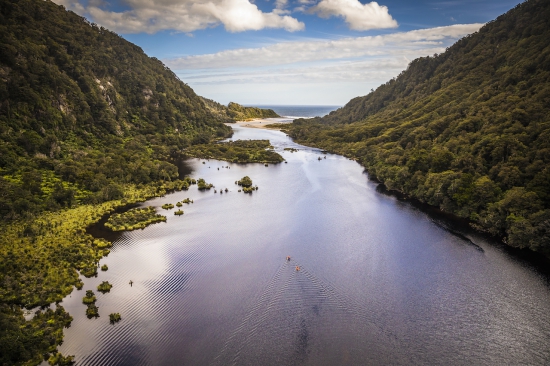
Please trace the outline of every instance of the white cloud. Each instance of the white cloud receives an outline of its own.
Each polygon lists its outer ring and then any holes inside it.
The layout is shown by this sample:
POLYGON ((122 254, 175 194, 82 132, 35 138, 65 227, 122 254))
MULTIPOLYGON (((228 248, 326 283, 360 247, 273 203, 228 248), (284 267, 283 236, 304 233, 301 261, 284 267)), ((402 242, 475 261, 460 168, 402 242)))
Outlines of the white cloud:
POLYGON ((407 67, 410 61, 408 57, 399 57, 360 61, 340 61, 304 66, 294 66, 264 70, 216 72, 185 74, 184 79, 194 86, 200 85, 245 84, 265 83, 270 84, 276 83, 293 84, 339 82, 344 81, 348 82, 368 80, 372 82, 383 83, 407 67))
POLYGON ((343 104, 355 96, 367 94, 371 88, 375 88, 396 76, 407 67, 411 60, 420 57, 442 52, 459 38, 477 31, 484 24, 468 24, 418 30, 378 36, 349 38, 334 40, 311 40, 275 43, 264 47, 229 50, 211 54, 189 56, 163 61, 171 68, 200 95, 225 103, 234 100, 242 103, 287 104, 343 104))
POLYGON ((390 28, 394 28, 398 26, 397 22, 391 17, 386 6, 381 6, 376 2, 371 2, 367 4, 363 4, 356 0, 322 0, 316 5, 309 9, 310 12, 318 14, 321 18, 328 18, 332 16, 339 16, 344 18, 350 29, 354 30, 363 31, 373 29, 390 28))
POLYGON ((419 49, 425 52, 427 46, 433 46, 440 52, 444 50, 444 42, 448 43, 478 30, 483 24, 469 24, 465 25, 456 25, 383 35, 340 39, 336 40, 282 42, 259 48, 250 48, 227 50, 212 54, 187 56, 163 61, 174 70, 261 67, 328 60, 362 58, 367 57, 380 57, 386 55, 407 55, 412 51, 413 55, 426 55, 426 53, 419 53, 419 49))
POLYGON ((250 30, 260 30, 266 28, 282 28, 291 32, 305 29, 304 24, 291 16, 285 15, 286 12, 278 8, 269 13, 263 12, 254 4, 247 0, 126 0, 125 3, 131 10, 118 12, 105 10, 101 7, 92 5, 95 2, 89 2, 86 7, 76 0, 55 0, 56 2, 80 13, 89 14, 93 21, 107 28, 120 33, 154 33, 164 30, 174 30, 188 33, 197 30, 222 24, 229 32, 238 32, 250 30))

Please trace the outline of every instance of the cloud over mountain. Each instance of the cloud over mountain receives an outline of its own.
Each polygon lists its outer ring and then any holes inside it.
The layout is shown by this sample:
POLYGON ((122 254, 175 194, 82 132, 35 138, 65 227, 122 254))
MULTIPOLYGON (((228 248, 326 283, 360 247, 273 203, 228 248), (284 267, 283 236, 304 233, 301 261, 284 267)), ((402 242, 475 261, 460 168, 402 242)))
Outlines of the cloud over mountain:
POLYGON ((410 53, 417 54, 419 50, 436 49, 439 53, 444 50, 443 41, 452 41, 478 30, 483 24, 469 24, 465 25, 456 25, 389 34, 385 35, 348 38, 333 40, 313 40, 275 43, 264 47, 226 50, 211 54, 197 55, 165 60, 166 65, 176 70, 193 69, 207 69, 241 67, 259 67, 271 65, 279 65, 327 60, 372 57, 378 57, 392 55, 402 56, 410 53))
POLYGON ((126 0, 125 5, 130 9, 121 11, 106 10, 96 2, 89 2, 85 5, 78 1, 70 0, 56 0, 56 2, 80 14, 87 14, 97 23, 109 29, 122 33, 139 33, 144 32, 150 34, 165 30, 174 30, 188 33, 201 29, 222 25, 230 32, 238 32, 250 30, 259 30, 267 28, 281 28, 291 32, 303 30, 306 25, 295 18, 285 14, 279 8, 269 12, 264 12, 248 0, 126 0))

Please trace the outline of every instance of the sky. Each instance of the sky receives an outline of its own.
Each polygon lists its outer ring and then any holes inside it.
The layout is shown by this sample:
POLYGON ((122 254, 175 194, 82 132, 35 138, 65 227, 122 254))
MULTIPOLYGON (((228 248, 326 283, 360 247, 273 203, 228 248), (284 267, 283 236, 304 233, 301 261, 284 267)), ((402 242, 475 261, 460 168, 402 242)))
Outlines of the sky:
POLYGON ((365 95, 399 74, 416 58, 441 53, 459 39, 478 30, 485 24, 519 4, 519 0, 383 0, 377 3, 361 0, 52 0, 89 20, 113 31, 140 47, 150 56, 161 60, 200 95, 224 104, 231 101, 246 105, 343 105, 356 96, 365 95))

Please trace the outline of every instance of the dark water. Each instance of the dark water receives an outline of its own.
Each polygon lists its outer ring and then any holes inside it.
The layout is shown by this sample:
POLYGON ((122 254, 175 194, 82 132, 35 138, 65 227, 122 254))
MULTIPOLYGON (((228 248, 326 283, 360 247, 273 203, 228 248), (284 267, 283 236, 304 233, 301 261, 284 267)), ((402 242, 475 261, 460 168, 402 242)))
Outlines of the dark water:
POLYGON ((254 105, 254 107, 266 109, 271 109, 281 116, 294 119, 294 118, 307 117, 321 117, 341 107, 342 106, 327 106, 293 105, 254 105))
POLYGON ((110 269, 85 282, 84 288, 62 302, 75 319, 60 349, 65 354, 75 354, 79 365, 354 365, 377 364, 406 365, 546 365, 550 364, 550 288, 547 275, 472 233, 454 235, 412 205, 379 193, 358 164, 337 155, 323 155, 313 149, 301 147, 278 131, 237 128, 233 139, 269 138, 289 163, 276 165, 240 165, 223 162, 190 160, 194 175, 214 184, 219 192, 199 192, 196 187, 147 202, 158 207, 190 197, 195 203, 183 207, 185 214, 180 218, 165 210, 169 221, 141 230, 122 234, 103 263, 110 269), (105 279, 115 285, 109 294, 96 293, 101 318, 86 320, 82 295, 105 279), (251 195, 239 194, 233 181, 249 175, 260 189, 251 195), (123 321, 110 326, 108 313, 119 312, 123 321), (282 152, 284 147, 300 147, 298 153, 282 152), (231 192, 220 194, 218 189, 227 187, 231 192))

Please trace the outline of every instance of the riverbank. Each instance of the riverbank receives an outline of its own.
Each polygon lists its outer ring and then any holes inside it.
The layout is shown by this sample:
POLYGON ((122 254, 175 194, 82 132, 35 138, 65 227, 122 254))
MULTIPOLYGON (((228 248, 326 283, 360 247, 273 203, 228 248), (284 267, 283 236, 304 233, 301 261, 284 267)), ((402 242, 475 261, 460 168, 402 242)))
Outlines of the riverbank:
POLYGON ((335 364, 345 358, 354 364, 465 363, 544 364, 550 357, 546 346, 550 333, 550 294, 545 277, 528 264, 474 233, 458 235, 410 205, 378 191, 379 184, 368 180, 361 166, 346 158, 297 144, 279 131, 235 126, 234 140, 269 139, 277 152, 284 156, 289 164, 242 164, 191 159, 187 163, 192 174, 229 191, 222 194, 192 190, 155 198, 145 204, 158 207, 190 197, 196 203, 185 207, 185 217, 168 216, 168 222, 121 234, 102 263, 110 267, 98 277, 86 279, 84 289, 94 289, 104 280, 114 285, 109 294, 96 294, 101 318, 88 320, 80 296, 64 298, 63 305, 74 318, 59 351, 74 356, 80 365, 125 364, 261 364, 274 359, 283 364, 335 364), (248 175, 261 189, 249 195, 238 194, 234 182, 248 175), (105 315, 118 312, 124 320, 112 326, 105 315), (486 335, 488 328, 498 339, 486 335), (502 346, 512 351, 503 353, 502 346))
MULTIPOLYGON (((294 119, 286 118, 267 118, 263 119, 255 119, 247 121, 239 121, 235 123, 236 125, 244 127, 253 128, 261 128, 266 129, 268 125, 275 124, 291 124, 293 120, 294 119)), ((229 124, 227 125, 231 125, 233 124, 229 124)))

